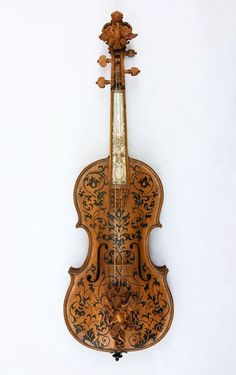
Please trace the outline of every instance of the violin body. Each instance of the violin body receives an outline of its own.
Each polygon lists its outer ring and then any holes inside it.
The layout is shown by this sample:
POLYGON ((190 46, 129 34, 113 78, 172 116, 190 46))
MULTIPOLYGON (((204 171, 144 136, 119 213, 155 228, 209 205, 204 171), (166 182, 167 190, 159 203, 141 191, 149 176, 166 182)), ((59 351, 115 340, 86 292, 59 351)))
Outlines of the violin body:
POLYGON ((126 352, 146 348, 156 343, 168 332, 173 316, 173 303, 171 294, 168 287, 166 278, 168 270, 165 266, 157 267, 150 259, 148 248, 148 240, 151 229, 161 226, 159 219, 163 198, 163 190, 161 182, 156 173, 147 165, 129 157, 130 189, 124 204, 117 208, 111 208, 109 182, 109 157, 95 162, 84 169, 76 181, 74 192, 74 200, 79 219, 77 226, 85 229, 89 237, 89 250, 87 258, 81 268, 70 268, 71 283, 65 299, 65 318, 68 328, 73 336, 81 343, 91 348, 106 351, 126 352))
POLYGON ((137 53, 132 49, 126 49, 126 45, 138 34, 132 34, 132 28, 127 22, 123 22, 123 14, 115 11, 111 16, 111 22, 105 24, 100 37, 107 45, 111 58, 101 55, 98 62, 102 68, 111 63, 111 76, 110 81, 101 76, 96 83, 103 89, 107 84, 111 85, 110 116, 110 155, 106 158, 92 163, 82 171, 76 182, 74 190, 74 202, 79 217, 77 226, 86 229, 89 239, 89 251, 84 264, 79 268, 70 267, 71 282, 65 298, 64 307, 65 320, 70 333, 82 344, 90 348, 113 353, 116 360, 122 357, 122 353, 143 349, 152 346, 162 339, 170 327, 173 316, 173 300, 167 284, 167 266, 157 267, 150 258, 148 244, 150 232, 154 227, 162 227, 159 220, 163 199, 163 188, 159 177, 148 165, 128 156, 127 128, 125 90, 125 75, 137 76, 140 72, 139 68, 124 69, 124 57, 134 57, 137 53))

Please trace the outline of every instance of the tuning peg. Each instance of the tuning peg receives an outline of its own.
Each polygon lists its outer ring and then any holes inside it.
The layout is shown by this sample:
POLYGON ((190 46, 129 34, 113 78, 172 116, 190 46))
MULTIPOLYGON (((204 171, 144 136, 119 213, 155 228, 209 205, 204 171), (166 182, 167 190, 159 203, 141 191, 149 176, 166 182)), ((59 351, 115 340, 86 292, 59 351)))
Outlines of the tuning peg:
POLYGON ((104 85, 110 84, 110 80, 107 80, 103 77, 99 77, 97 82, 95 83, 100 87, 98 88, 103 88, 106 86, 104 85))
POLYGON ((125 54, 126 56, 130 57, 134 57, 137 53, 135 50, 131 49, 130 49, 126 51, 125 54))
POLYGON ((110 63, 111 61, 112 60, 108 58, 107 59, 105 55, 101 55, 97 61, 100 66, 102 67, 106 67, 107 63, 110 63))
POLYGON ((140 72, 140 70, 136 67, 131 67, 131 69, 125 70, 126 75, 127 74, 131 74, 131 76, 135 76, 139 74, 140 72))

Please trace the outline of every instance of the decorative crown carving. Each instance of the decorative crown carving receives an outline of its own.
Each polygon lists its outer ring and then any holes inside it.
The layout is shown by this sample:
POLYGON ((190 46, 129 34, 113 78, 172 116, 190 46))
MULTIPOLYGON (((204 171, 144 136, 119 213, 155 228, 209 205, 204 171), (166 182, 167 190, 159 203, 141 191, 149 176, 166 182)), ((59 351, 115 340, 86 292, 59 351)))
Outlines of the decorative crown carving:
POLYGON ((136 34, 132 33, 132 28, 130 24, 126 22, 123 22, 123 15, 120 11, 116 11, 111 14, 111 22, 105 24, 102 29, 102 34, 98 37, 102 40, 106 43, 107 43, 110 48, 114 50, 119 49, 117 50, 124 49, 126 44, 132 39, 136 37, 139 34, 136 34))

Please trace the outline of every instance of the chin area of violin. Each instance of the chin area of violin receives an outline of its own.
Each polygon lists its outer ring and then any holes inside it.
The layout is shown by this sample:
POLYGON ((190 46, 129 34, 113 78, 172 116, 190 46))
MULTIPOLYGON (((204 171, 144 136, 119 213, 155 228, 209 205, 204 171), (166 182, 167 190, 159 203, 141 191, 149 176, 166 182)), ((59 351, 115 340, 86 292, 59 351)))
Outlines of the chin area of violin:
POLYGON ((84 169, 76 182, 74 194, 75 203, 80 219, 80 225, 86 229, 89 235, 89 254, 83 266, 78 269, 70 267, 71 283, 66 296, 64 310, 66 323, 72 335, 83 344, 94 349, 118 353, 146 348, 153 345, 161 339, 169 329, 173 315, 173 301, 168 287, 166 278, 168 270, 165 266, 157 267, 151 262, 148 251, 148 243, 147 239, 151 228, 157 226, 163 198, 162 186, 159 178, 151 168, 142 162, 129 158, 129 172, 130 186, 125 199, 121 199, 122 192, 112 192, 119 196, 119 200, 114 196, 111 202, 109 179, 109 159, 105 158, 94 163, 84 169))

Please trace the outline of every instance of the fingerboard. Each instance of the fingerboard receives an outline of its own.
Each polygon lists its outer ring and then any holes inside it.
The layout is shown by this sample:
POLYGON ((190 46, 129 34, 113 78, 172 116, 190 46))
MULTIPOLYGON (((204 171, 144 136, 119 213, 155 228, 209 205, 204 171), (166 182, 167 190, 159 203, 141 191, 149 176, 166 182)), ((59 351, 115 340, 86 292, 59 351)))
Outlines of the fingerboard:
POLYGON ((115 91, 111 93, 112 97, 111 100, 112 104, 111 129, 111 173, 112 185, 127 185, 128 181, 127 164, 127 135, 126 122, 125 99, 125 93, 122 89, 122 91, 115 91))

